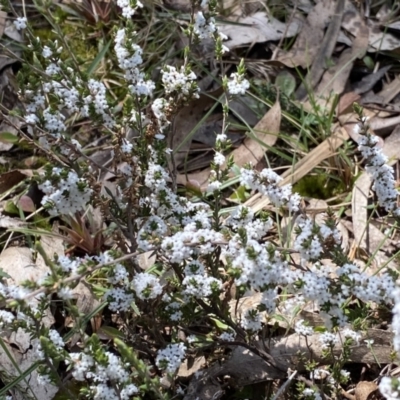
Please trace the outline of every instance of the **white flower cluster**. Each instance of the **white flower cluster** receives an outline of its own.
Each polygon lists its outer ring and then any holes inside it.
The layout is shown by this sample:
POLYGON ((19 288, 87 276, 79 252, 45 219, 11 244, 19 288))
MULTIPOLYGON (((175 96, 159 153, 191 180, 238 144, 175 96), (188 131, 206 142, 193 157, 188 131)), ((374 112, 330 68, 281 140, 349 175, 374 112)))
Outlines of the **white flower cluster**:
POLYGON ((292 186, 289 184, 281 187, 278 185, 282 178, 270 169, 264 169, 259 173, 253 170, 245 168, 242 168, 240 172, 241 184, 248 186, 252 189, 259 191, 263 195, 267 196, 269 199, 276 207, 287 206, 290 211, 298 211, 301 198, 297 193, 292 193, 292 186))
POLYGON ((393 168, 386 164, 388 158, 383 154, 381 149, 378 144, 379 142, 378 138, 368 133, 368 134, 359 138, 358 148, 367 161, 366 170, 372 177, 373 181, 373 189, 376 193, 378 200, 380 206, 384 207, 386 211, 390 211, 396 216, 400 216, 400 207, 397 206, 397 199, 399 194, 395 187, 395 182, 393 168))
POLYGON ((137 242, 140 249, 147 251, 158 244, 166 236, 168 229, 163 219, 155 215, 148 218, 140 229, 138 233, 138 237, 137 242))
POLYGON ((96 113, 102 117, 104 125, 109 128, 112 128, 115 124, 115 122, 111 116, 109 112, 109 106, 106 97, 106 88, 103 83, 100 82, 93 79, 90 79, 88 83, 90 94, 84 98, 85 105, 93 105, 96 113))
POLYGON ((379 384, 379 390, 382 395, 388 400, 396 400, 400 399, 400 381, 398 378, 394 378, 386 376, 381 379, 381 380, 379 384))
POLYGON ((14 314, 13 314, 10 312, 4 310, 0 310, 0 328, 4 328, 3 327, 5 324, 8 325, 12 323, 15 318, 14 314))
POLYGON ((358 345, 361 339, 362 335, 358 332, 353 331, 352 329, 347 328, 342 331, 342 336, 347 339, 348 338, 352 340, 358 345))
MULTIPOLYGON (((68 67, 63 69, 63 74, 60 74, 61 70, 58 64, 59 60, 47 65, 45 73, 53 78, 43 83, 42 87, 34 91, 30 90, 25 90, 25 96, 31 101, 25 108, 29 114, 24 118, 28 124, 38 124, 40 120, 39 116, 42 112, 43 124, 44 128, 51 134, 50 136, 57 139, 65 134, 67 130, 65 123, 66 117, 73 113, 79 112, 84 116, 89 116, 92 111, 101 118, 105 126, 112 128, 115 124, 110 112, 108 103, 106 97, 106 88, 102 83, 91 78, 86 86, 81 79, 75 75, 74 70, 68 67), (46 107, 46 99, 45 94, 57 99, 58 107, 50 106, 46 107), (89 93, 84 97, 85 91, 89 93), (64 78, 67 74, 68 79, 64 78)), ((51 149, 47 138, 41 138, 39 143, 47 149, 51 149)), ((50 48, 46 46, 43 51, 47 57, 46 59, 51 56, 52 52, 50 48)), ((55 48, 57 43, 52 44, 55 48)), ((59 48, 57 53, 63 49, 59 48)))
POLYGON ((17 30, 21 30, 26 28, 27 26, 27 18, 25 17, 19 17, 13 22, 17 30))
POLYGON ((52 174, 51 179, 48 179, 38 186, 45 194, 41 202, 44 205, 50 205, 49 213, 52 215, 70 215, 83 210, 91 198, 92 190, 88 188, 84 179, 80 178, 75 171, 69 170, 66 176, 62 177, 65 171, 55 166, 52 170, 52 174))
POLYGON ((153 299, 161 294, 163 288, 159 281, 155 276, 145 272, 136 274, 134 278, 132 283, 132 287, 136 294, 138 298, 143 299, 141 300, 153 299))
POLYGON ((209 297, 213 292, 213 290, 219 292, 222 288, 222 282, 216 278, 208 276, 205 274, 195 274, 193 275, 188 275, 182 280, 183 292, 185 295, 192 296, 196 298, 203 299, 209 297))
POLYGON ((314 332, 314 331, 313 327, 305 324, 304 321, 305 320, 300 320, 296 322, 295 327, 295 332, 300 335, 305 336, 311 336, 314 332))
POLYGON ((330 246, 340 245, 341 241, 341 237, 339 231, 335 228, 329 228, 326 224, 316 225, 311 219, 301 216, 296 219, 297 228, 301 231, 297 236, 294 245, 294 250, 299 251, 300 254, 303 260, 310 261, 314 261, 319 260, 323 253, 324 249, 324 243, 328 240, 330 240, 330 246))
POLYGON ((370 276, 364 272, 361 272, 359 267, 353 264, 345 264, 336 271, 338 277, 342 277, 346 284, 342 284, 341 289, 343 296, 349 296, 353 295, 365 302, 387 303, 392 301, 395 287, 395 283, 392 277, 388 273, 384 273, 380 276, 376 275, 370 276))
MULTIPOLYGON (((320 335, 319 340, 321 344, 321 348, 324 349, 328 349, 335 346, 338 342, 339 344, 339 339, 336 334, 329 332, 325 332, 320 335)), ((319 379, 321 378, 316 378, 319 379)))
MULTIPOLYGON (((151 106, 152 111, 158 122, 158 127, 160 131, 161 132, 162 132, 170 125, 170 121, 167 119, 166 112, 168 108, 170 105, 168 101, 163 98, 159 98, 154 100, 151 106)), ((162 135, 161 134, 160 139, 162 139, 166 136, 162 135)))
POLYGON ((244 76, 238 73, 234 73, 230 75, 230 79, 228 82, 228 90, 229 94, 234 95, 244 95, 246 91, 250 88, 250 84, 248 80, 244 78, 244 76))
POLYGON ((328 377, 330 376, 330 372, 327 370, 322 368, 318 368, 310 372, 310 379, 319 380, 324 380, 328 377))
POLYGON ((164 349, 158 351, 156 359, 156 364, 160 369, 164 369, 168 372, 173 373, 178 369, 186 355, 186 346, 182 343, 173 343, 175 344, 170 344, 164 349))
POLYGON ((184 98, 190 98, 188 97, 198 98, 199 89, 196 82, 197 78, 193 71, 188 71, 182 66, 179 71, 173 66, 166 65, 161 71, 162 75, 162 81, 166 94, 176 93, 184 98))
POLYGON ((322 400, 322 398, 318 391, 311 388, 305 388, 301 394, 301 397, 306 399, 307 400, 322 400))
POLYGON ((52 341, 56 348, 59 351, 63 349, 65 345, 64 341, 58 332, 54 329, 50 329, 49 334, 49 339, 52 341))
POLYGON ((83 353, 70 353, 70 360, 66 361, 73 366, 72 375, 78 381, 86 381, 93 382, 89 387, 91 394, 94 399, 105 400, 118 400, 120 399, 127 400, 131 399, 131 396, 139 393, 139 389, 131 382, 130 373, 130 368, 129 364, 123 364, 119 357, 110 352, 105 352, 106 362, 99 363, 90 354, 82 352, 83 353))
POLYGON ((153 81, 145 79, 145 74, 139 70, 139 66, 143 63, 142 54, 142 50, 133 40, 135 33, 127 31, 127 30, 123 28, 118 30, 115 39, 115 45, 114 49, 117 56, 119 66, 125 73, 125 78, 130 85, 129 86, 131 93, 139 96, 151 96, 155 87, 155 85, 153 81))
POLYGON ((135 13, 137 9, 138 8, 142 8, 143 4, 138 0, 117 0, 117 5, 122 9, 122 13, 123 17, 127 18, 131 18, 135 13))
POLYGON ((250 308, 245 311, 245 312, 240 321, 240 325, 246 330, 253 332, 256 332, 260 330, 262 326, 261 315, 256 309, 250 308))
MULTIPOLYGON (((217 26, 216 26, 214 17, 210 17, 206 18, 203 13, 204 12, 199 11, 195 16, 194 27, 194 33, 197 38, 201 40, 205 39, 210 38, 216 39, 218 37, 222 40, 226 40, 227 36, 221 32, 220 33, 217 26)), ((227 52, 230 50, 225 46, 222 47, 223 52, 227 52)))
POLYGON ((223 332, 222 334, 218 336, 218 339, 223 340, 221 341, 231 342, 235 341, 235 333, 233 332, 223 332))

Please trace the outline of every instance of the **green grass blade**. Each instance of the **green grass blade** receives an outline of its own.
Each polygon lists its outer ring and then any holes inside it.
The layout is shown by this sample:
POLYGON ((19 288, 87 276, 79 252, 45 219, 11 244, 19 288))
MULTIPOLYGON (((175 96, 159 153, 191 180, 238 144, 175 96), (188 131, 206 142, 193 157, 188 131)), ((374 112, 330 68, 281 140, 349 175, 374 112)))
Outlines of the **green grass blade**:
POLYGON ((112 40, 109 40, 103 47, 91 64, 87 70, 87 75, 90 76, 91 76, 107 53, 111 44, 112 40))

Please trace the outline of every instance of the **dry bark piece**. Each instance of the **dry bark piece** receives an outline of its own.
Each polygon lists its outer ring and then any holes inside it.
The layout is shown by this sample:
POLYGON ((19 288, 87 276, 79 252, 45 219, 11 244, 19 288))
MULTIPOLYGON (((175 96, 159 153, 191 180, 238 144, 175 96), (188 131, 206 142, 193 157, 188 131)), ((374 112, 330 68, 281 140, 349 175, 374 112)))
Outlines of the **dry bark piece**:
POLYGON ((377 394, 379 389, 375 382, 364 381, 360 381, 357 385, 355 389, 355 399, 358 400, 372 400, 376 394, 377 394))
POLYGON ((11 171, 4 173, 0 175, 0 194, 1 194, 9 190, 22 181, 26 178, 28 174, 25 170, 11 170, 11 171))
MULTIPOLYGON (((323 351, 319 340, 320 334, 316 334, 307 337, 307 342, 305 337, 294 334, 285 337, 272 338, 267 344, 270 350, 269 355, 274 359, 276 366, 271 365, 245 347, 236 346, 228 360, 221 364, 217 363, 203 371, 199 371, 191 381, 184 400, 211 400, 223 389, 217 378, 229 376, 231 381, 238 386, 244 386, 264 381, 287 378, 287 371, 289 367, 301 373, 306 371, 304 363, 299 360, 299 354, 303 355, 301 359, 307 358, 325 364, 330 361, 323 357, 323 351)), ((369 329, 362 339, 359 345, 352 346, 350 350, 350 362, 356 363, 385 364, 391 362, 391 345, 393 334, 389 331, 369 329), (374 339, 374 355, 363 339, 374 339)), ((340 342, 334 347, 333 352, 336 356, 340 356, 342 350, 340 342)), ((260 341, 255 344, 257 350, 263 352, 265 347, 264 343, 260 341)))

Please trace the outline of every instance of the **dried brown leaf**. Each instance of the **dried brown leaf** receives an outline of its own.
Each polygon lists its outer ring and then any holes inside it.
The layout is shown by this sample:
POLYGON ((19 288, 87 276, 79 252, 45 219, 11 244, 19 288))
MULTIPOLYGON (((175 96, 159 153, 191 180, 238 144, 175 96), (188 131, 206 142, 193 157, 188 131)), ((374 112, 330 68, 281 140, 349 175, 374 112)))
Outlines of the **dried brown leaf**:
POLYGON ((280 129, 282 113, 280 104, 278 99, 268 112, 263 117, 256 125, 253 129, 254 135, 248 133, 248 136, 240 146, 231 153, 236 164, 241 167, 250 162, 255 166, 261 160, 268 147, 272 147, 276 143, 280 129))
POLYGON ((207 95, 202 93, 199 98, 191 100, 188 106, 182 108, 174 118, 170 132, 167 138, 169 146, 174 152, 174 161, 176 168, 184 161, 191 146, 192 138, 188 138, 188 136, 204 116, 205 110, 214 104, 215 102, 214 98, 218 98, 223 92, 222 88, 221 88, 207 95))
POLYGON ((324 35, 324 31, 334 12, 335 3, 330 0, 321 0, 316 5, 308 15, 306 23, 303 24, 300 32, 291 50, 285 53, 281 51, 276 59, 278 61, 289 67, 296 67, 300 66, 304 68, 309 67, 314 60, 323 40, 324 35))

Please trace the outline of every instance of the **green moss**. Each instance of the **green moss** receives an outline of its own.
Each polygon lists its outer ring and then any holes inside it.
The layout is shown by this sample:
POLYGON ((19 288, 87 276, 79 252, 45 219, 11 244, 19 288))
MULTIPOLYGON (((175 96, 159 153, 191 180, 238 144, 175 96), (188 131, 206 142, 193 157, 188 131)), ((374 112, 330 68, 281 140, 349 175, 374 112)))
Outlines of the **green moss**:
MULTIPOLYGON (((80 64, 90 63, 98 55, 97 40, 95 39, 88 39, 94 34, 93 27, 88 25, 72 23, 66 19, 63 23, 59 25, 61 31, 65 40, 80 64)), ((38 28, 33 30, 35 36, 40 38, 42 43, 46 46, 46 43, 55 41, 58 36, 50 26, 43 28, 38 28)), ((69 52, 65 48, 61 54, 61 58, 64 60, 70 58, 69 52)))
POLYGON ((298 193, 303 197, 309 197, 319 199, 328 199, 342 193, 346 190, 345 184, 335 179, 333 179, 323 172, 319 174, 307 175, 301 179, 294 185, 293 190, 298 193))

